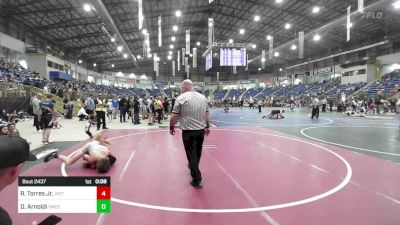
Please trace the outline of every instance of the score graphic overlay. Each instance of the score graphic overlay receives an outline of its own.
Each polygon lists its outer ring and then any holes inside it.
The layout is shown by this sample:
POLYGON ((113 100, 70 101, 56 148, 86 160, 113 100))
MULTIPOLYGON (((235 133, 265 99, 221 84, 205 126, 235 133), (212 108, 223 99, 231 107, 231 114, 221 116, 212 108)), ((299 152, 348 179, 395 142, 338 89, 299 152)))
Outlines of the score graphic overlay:
POLYGON ((18 182, 18 213, 111 213, 111 192, 110 177, 19 177, 18 182))
POLYGON ((221 48, 220 51, 220 66, 246 66, 246 50, 245 48, 237 49, 225 48, 221 48))

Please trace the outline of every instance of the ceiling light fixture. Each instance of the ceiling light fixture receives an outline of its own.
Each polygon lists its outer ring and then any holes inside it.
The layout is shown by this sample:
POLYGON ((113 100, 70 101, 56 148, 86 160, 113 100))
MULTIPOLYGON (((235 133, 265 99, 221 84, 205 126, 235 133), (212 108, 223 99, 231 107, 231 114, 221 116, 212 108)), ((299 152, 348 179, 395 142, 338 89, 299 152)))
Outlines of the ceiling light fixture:
POLYGON ((294 43, 291 47, 291 50, 296 50, 297 48, 297 47, 294 43))
POLYGON ((400 9, 400 0, 397 1, 392 4, 395 9, 400 9))
POLYGON ((123 47, 122 46, 118 46, 117 49, 120 53, 123 49, 123 47))
POLYGON ((275 52, 274 55, 275 57, 279 57, 280 53, 279 52, 275 52))
POLYGON ((86 12, 90 12, 92 9, 92 7, 88 4, 84 4, 84 6, 83 7, 86 12))
POLYGON ((113 64, 110 66, 113 68, 116 66, 113 64))
POLYGON ((239 33, 243 35, 245 32, 245 30, 243 28, 239 30, 239 33))
POLYGON ((175 42, 176 41, 176 37, 174 36, 172 36, 171 39, 171 41, 175 42))
POLYGON ((124 53, 126 54, 123 54, 123 56, 125 59, 128 58, 128 54, 124 53))
POLYGON ((267 38, 268 41, 272 40, 272 36, 270 35, 268 35, 267 38))
POLYGON ((174 25, 172 29, 174 30, 172 31, 176 31, 174 32, 178 31, 178 26, 176 25, 174 25))
POLYGON ((197 42, 196 45, 199 46, 202 44, 199 42, 197 42))
POLYGON ((256 15, 254 17, 254 21, 256 22, 260 21, 260 16, 256 15))
POLYGON ((286 23, 285 25, 285 29, 290 29, 291 28, 291 24, 290 23, 286 23))
POLYGON ((176 18, 177 17, 181 17, 182 16, 182 12, 179 10, 178 9, 175 13, 176 18))
POLYGON ((320 7, 318 6, 314 6, 312 10, 312 13, 316 13, 315 14, 320 12, 320 7))
POLYGON ((321 37, 319 34, 317 34, 313 36, 313 40, 316 41, 320 41, 321 37))
POLYGON ((235 41, 233 39, 229 39, 229 43, 231 44, 235 41))

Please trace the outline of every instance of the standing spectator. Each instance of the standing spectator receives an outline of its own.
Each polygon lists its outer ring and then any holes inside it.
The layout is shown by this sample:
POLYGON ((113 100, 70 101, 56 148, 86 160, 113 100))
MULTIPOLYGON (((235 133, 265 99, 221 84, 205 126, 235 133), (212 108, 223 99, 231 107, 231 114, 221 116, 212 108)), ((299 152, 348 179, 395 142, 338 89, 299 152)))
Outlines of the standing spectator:
POLYGON ((311 119, 314 119, 314 116, 317 120, 319 117, 319 100, 316 96, 312 101, 312 114, 311 119))
POLYGON ((263 101, 260 99, 257 103, 258 109, 260 114, 262 112, 261 108, 262 110, 263 101))
MULTIPOLYGON (((18 177, 21 170, 22 166, 25 161, 36 161, 36 156, 31 153, 29 149, 29 145, 27 141, 19 137, 11 136, 0 136, 0 192, 9 185, 13 183, 18 177)), ((0 224, 5 225, 12 225, 12 221, 8 214, 5 210, 0 207, 0 224)))
POLYGON ((39 133, 42 129, 41 116, 41 111, 39 105, 41 101, 42 97, 42 94, 38 93, 33 97, 32 101, 32 105, 34 117, 34 125, 39 133))
POLYGON ((395 98, 391 98, 389 101, 390 107, 390 112, 392 113, 396 113, 397 115, 396 100, 395 98))
POLYGON ((108 122, 112 122, 113 117, 112 113, 113 115, 113 110, 112 99, 108 99, 107 102, 107 116, 108 122))
POLYGON ((164 98, 163 106, 164 114, 164 118, 168 119, 166 118, 168 118, 169 110, 169 101, 167 97, 164 98))
POLYGON ((53 96, 51 95, 47 95, 47 100, 44 100, 40 102, 39 106, 41 110, 42 114, 41 119, 43 128, 42 137, 42 142, 45 144, 50 144, 49 139, 52 127, 53 127, 53 120, 52 115, 54 111, 54 107, 55 105, 53 101, 53 96))
POLYGON ((151 126, 153 125, 154 113, 154 105, 153 98, 152 96, 147 100, 148 102, 148 110, 149 114, 148 119, 148 125, 151 126))
POLYGON ((322 101, 322 112, 326 112, 327 100, 325 97, 322 101))
POLYGON ((141 110, 142 120, 147 119, 148 117, 148 109, 147 107, 148 103, 146 99, 144 98, 142 99, 141 100, 140 104, 141 110))
POLYGON ((113 96, 115 97, 112 100, 112 113, 113 119, 117 119, 116 118, 118 112, 119 106, 119 102, 117 98, 117 96, 113 96))
POLYGON ((89 120, 90 119, 92 120, 94 116, 94 113, 96 106, 94 101, 93 98, 94 97, 93 94, 90 94, 90 95, 86 100, 85 104, 86 108, 86 112, 89 116, 89 120))
POLYGON ((161 124, 162 114, 163 106, 161 101, 162 99, 163 98, 159 96, 156 100, 154 104, 155 111, 157 112, 157 116, 158 124, 161 124))
POLYGON ((191 173, 192 179, 190 183, 192 186, 199 189, 202 188, 202 178, 199 166, 202 151, 202 147, 204 139, 204 135, 209 135, 210 133, 209 126, 210 118, 208 110, 208 103, 205 96, 193 90, 193 84, 191 80, 184 80, 181 86, 182 93, 176 100, 170 122, 170 134, 175 135, 175 124, 179 119, 179 125, 182 132, 182 137, 191 173))
POLYGON ((140 104, 138 100, 138 98, 136 95, 133 99, 132 104, 133 112, 133 116, 132 120, 135 125, 141 124, 140 121, 139 115, 140 111, 140 104))
POLYGON ((123 123, 121 122, 126 122, 126 117, 127 105, 127 103, 128 105, 127 100, 125 96, 122 96, 122 97, 119 102, 120 118, 120 122, 123 123))
POLYGON ((97 100, 96 98, 96 110, 97 126, 97 130, 100 130, 100 126, 102 125, 102 129, 108 129, 106 126, 106 114, 107 104, 103 98, 103 97, 101 94, 97 100))
POLYGON ((379 115, 380 114, 380 110, 384 103, 384 98, 382 92, 378 92, 376 98, 375 105, 376 103, 376 111, 379 115))

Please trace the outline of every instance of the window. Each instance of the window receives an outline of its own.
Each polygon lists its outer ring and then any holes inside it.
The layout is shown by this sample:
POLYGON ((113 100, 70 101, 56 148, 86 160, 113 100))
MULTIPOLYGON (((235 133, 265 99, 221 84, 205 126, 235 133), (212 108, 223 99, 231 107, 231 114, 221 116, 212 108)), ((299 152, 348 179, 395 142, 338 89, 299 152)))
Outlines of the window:
POLYGON ((48 60, 47 62, 47 66, 51 68, 53 68, 53 63, 52 62, 48 60))
POLYGON ((357 71, 357 75, 365 75, 366 73, 366 69, 362 69, 357 71))

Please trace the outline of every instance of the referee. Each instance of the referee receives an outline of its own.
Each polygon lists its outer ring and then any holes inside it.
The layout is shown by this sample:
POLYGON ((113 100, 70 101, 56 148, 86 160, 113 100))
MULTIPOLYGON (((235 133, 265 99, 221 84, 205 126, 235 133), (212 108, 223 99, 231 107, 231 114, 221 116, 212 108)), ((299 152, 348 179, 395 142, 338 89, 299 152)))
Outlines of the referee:
POLYGON ((202 151, 202 147, 204 139, 204 135, 210 135, 209 125, 210 117, 208 110, 208 102, 205 96, 193 90, 193 84, 191 80, 188 79, 183 81, 181 87, 182 94, 176 99, 170 122, 170 134, 175 135, 175 124, 179 119, 179 125, 182 132, 182 138, 187 157, 189 164, 189 168, 191 172, 192 180, 189 184, 198 189, 202 189, 202 177, 199 169, 199 165, 202 151))

